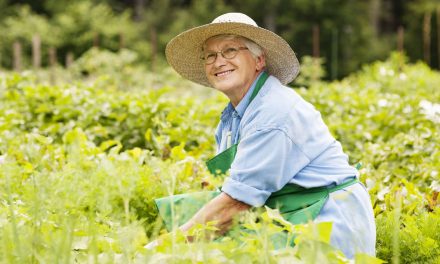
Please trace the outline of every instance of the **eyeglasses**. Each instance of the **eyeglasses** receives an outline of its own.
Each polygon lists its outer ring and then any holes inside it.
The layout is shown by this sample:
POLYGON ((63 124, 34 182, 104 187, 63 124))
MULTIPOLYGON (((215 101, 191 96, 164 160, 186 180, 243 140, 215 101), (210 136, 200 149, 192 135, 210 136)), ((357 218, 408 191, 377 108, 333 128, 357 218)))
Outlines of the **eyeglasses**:
POLYGON ((238 54, 239 50, 248 50, 248 48, 246 47, 238 47, 236 48, 232 47, 229 47, 217 52, 209 52, 202 55, 201 59, 204 60, 205 64, 208 65, 214 63, 217 57, 217 54, 220 53, 224 59, 232 59, 238 54))

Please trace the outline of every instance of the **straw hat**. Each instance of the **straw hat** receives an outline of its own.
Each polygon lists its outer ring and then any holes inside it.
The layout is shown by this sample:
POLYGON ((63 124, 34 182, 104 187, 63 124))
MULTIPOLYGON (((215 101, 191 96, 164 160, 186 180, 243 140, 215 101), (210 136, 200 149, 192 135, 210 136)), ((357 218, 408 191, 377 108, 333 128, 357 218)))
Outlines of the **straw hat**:
POLYGON ((204 62, 200 58, 204 42, 211 37, 222 34, 231 34, 245 37, 253 41, 262 47, 266 56, 266 69, 268 73, 278 78, 284 84, 290 83, 298 75, 299 69, 299 62, 293 51, 287 42, 282 38, 273 32, 260 27, 256 23, 256 22, 246 15, 241 13, 227 13, 216 18, 211 23, 188 30, 175 37, 167 44, 166 51, 166 57, 169 64, 181 75, 187 79, 205 86, 212 87, 205 74, 204 62))

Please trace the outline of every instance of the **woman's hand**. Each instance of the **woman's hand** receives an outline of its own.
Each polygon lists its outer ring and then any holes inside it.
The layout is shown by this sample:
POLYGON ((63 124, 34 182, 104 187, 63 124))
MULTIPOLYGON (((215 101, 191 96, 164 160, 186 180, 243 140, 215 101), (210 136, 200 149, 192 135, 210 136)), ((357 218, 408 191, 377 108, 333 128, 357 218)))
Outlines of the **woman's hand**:
MULTIPOLYGON (((179 230, 186 234, 195 224, 205 224, 209 222, 214 222, 214 226, 218 228, 218 231, 217 231, 208 235, 222 235, 228 231, 231 226, 233 222, 233 217, 238 214, 238 213, 249 209, 251 206, 234 199, 225 193, 222 193, 216 197, 209 202, 198 211, 191 219, 181 226, 180 225, 179 230)), ((158 239, 154 240, 147 244, 144 248, 152 250, 158 246, 162 243, 162 239, 159 237, 158 239)), ((194 237, 190 235, 186 235, 187 242, 193 242, 194 237)))
MULTIPOLYGON (((248 210, 251 206, 239 201, 234 199, 227 194, 223 192, 213 199, 204 206, 186 223, 179 228, 181 231, 186 232, 193 226, 197 223, 198 224, 205 224, 209 222, 215 222, 215 226, 219 229, 216 233, 217 235, 221 235, 227 232, 232 224, 234 216, 243 211, 248 210)), ((193 237, 186 237, 191 241, 193 237)))

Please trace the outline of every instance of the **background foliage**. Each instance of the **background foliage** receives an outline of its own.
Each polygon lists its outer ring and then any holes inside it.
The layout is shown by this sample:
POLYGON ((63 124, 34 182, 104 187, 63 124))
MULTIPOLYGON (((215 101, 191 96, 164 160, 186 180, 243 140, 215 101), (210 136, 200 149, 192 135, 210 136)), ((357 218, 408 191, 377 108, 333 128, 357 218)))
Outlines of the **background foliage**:
MULTIPOLYGON (((154 250, 143 249, 146 243, 164 232, 152 199, 175 193, 213 189, 221 184, 221 179, 215 179, 205 170, 204 161, 214 153, 213 131, 219 115, 228 100, 211 90, 185 82, 168 70, 152 76, 134 64, 132 54, 126 51, 116 53, 95 49, 79 58, 70 69, 58 69, 57 79, 48 80, 51 70, 19 73, 0 72, 0 263, 64 262, 121 263, 207 262, 216 263, 281 262, 328 263, 349 263, 342 254, 328 245, 329 224, 298 226, 285 225, 275 211, 250 212, 241 216, 240 221, 254 232, 243 233, 237 230, 215 241, 201 239, 212 227, 197 226, 192 232, 199 235, 195 243, 187 244, 182 234, 174 233, 163 236, 164 244, 154 250), (269 242, 271 235, 287 229, 298 234, 298 247, 275 251, 269 242), (274 226, 273 220, 282 224, 274 226)), ((308 59, 303 61, 304 74, 302 82, 309 87, 296 90, 320 110, 331 131, 342 144, 354 163, 362 162, 361 177, 369 192, 373 203, 377 227, 377 257, 392 263, 438 263, 440 254, 438 195, 439 191, 440 95, 436 85, 440 82, 440 75, 422 63, 410 64, 397 52, 384 62, 375 62, 340 81, 328 82, 306 76, 320 65, 308 59)), ((357 254, 356 263, 380 263, 380 260, 357 254)))
MULTIPOLYGON (((290 0, 262 1, 186 0, 26 1, 0 0, 0 48, 0 263, 245 263, 251 262, 274 263, 352 263, 328 244, 331 227, 327 224, 296 226, 286 225, 275 211, 260 209, 241 215, 238 220, 253 232, 232 231, 228 236, 212 241, 204 239, 205 233, 212 232, 213 226, 197 226, 193 231, 197 241, 188 245, 180 232, 165 235, 152 200, 166 195, 215 188, 222 183, 206 171, 203 162, 214 153, 213 131, 227 99, 211 90, 183 80, 164 64, 163 51, 167 42, 183 30, 206 23, 224 12, 237 11, 249 14, 259 25, 277 32, 291 44, 302 60, 301 74, 292 86, 321 112, 332 133, 343 145, 353 164, 362 162, 361 177, 371 196, 377 223, 377 257, 391 263, 440 263, 439 191, 440 127, 440 74, 429 67, 439 68, 439 3, 435 0, 377 0, 359 1, 337 0, 318 1, 290 0), (21 41, 25 68, 31 68, 31 40, 36 33, 42 38, 43 66, 49 66, 48 49, 55 46, 59 64, 63 64, 67 53, 73 53, 76 59, 67 69, 57 66, 18 73, 5 70, 12 67, 12 44, 21 41), (298 234, 296 248, 274 250, 269 238, 283 229, 298 234), (396 48, 398 26, 404 26, 406 56, 390 52, 396 48), (165 244, 153 250, 143 249, 144 244, 162 235, 165 244), (313 28, 319 26, 319 50, 312 38, 313 28)), ((357 254, 355 263, 382 263, 377 259, 357 254)))
POLYGON ((48 48, 54 46, 57 50, 58 62, 64 64, 66 56, 70 51, 75 57, 79 57, 93 46, 98 46, 115 51, 123 47, 138 53, 137 61, 151 70, 164 66, 164 49, 167 42, 173 37, 184 30, 210 22, 217 16, 225 12, 243 12, 251 16, 261 26, 274 31, 286 39, 300 57, 312 55, 323 59, 327 79, 341 78, 356 70, 360 69, 361 65, 379 59, 385 59, 390 51, 398 49, 397 32, 399 27, 404 28, 404 40, 402 44, 411 61, 423 60, 433 67, 439 68, 440 39, 439 34, 440 4, 435 0, 375 0, 361 1, 339 0, 320 0, 308 1, 300 0, 250 1, 212 0, 208 1, 196 0, 108 0, 104 1, 84 0, 75 1, 59 0, 34 1, 22 0, 18 1, 0 0, 0 24, 4 30, 0 31, 0 66, 12 68, 12 42, 18 41, 22 42, 24 53, 24 64, 30 67, 32 37, 37 34, 41 37, 43 52, 43 64, 48 65, 48 48), (313 40, 313 28, 319 28, 319 39, 313 40))

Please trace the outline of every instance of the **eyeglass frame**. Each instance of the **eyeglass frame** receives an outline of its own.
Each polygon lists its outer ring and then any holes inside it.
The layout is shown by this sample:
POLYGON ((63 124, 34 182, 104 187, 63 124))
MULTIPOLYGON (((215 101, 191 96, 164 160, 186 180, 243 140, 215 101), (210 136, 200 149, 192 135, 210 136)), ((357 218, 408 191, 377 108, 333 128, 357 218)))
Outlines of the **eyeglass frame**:
POLYGON ((236 47, 238 48, 232 47, 227 47, 224 49, 220 51, 215 51, 217 52, 211 51, 213 52, 208 53, 208 55, 212 55, 215 54, 213 61, 209 63, 207 63, 208 60, 204 54, 201 55, 201 61, 202 59, 205 63, 205 65, 209 65, 214 63, 215 62, 217 58, 219 53, 221 54, 223 58, 229 60, 235 58, 240 50, 249 50, 249 48, 247 47, 243 47, 243 46, 241 47, 236 47), (224 51, 231 49, 232 49, 236 51, 236 53, 231 57, 229 57, 229 58, 224 55, 224 51))

